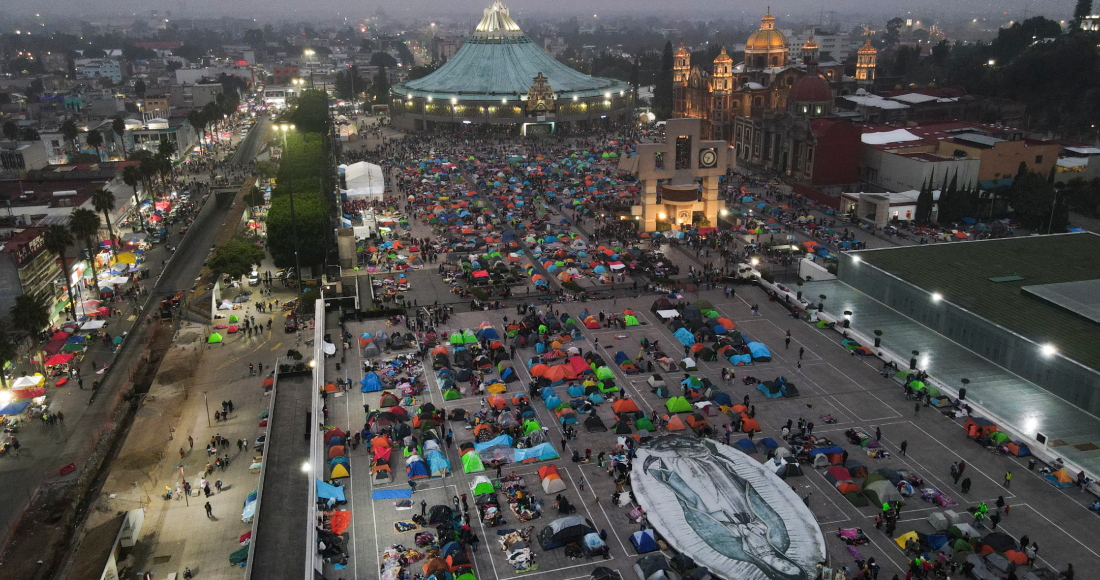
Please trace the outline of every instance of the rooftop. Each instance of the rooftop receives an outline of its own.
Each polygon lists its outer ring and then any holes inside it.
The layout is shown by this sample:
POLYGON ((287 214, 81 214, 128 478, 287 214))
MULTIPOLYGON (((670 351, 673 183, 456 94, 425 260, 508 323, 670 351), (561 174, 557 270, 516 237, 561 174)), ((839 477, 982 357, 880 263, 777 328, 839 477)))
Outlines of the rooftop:
POLYGON ((1100 235, 1092 233, 1072 233, 871 250, 857 252, 863 262, 892 274, 930 292, 938 292, 948 301, 1039 344, 1053 344, 1062 355, 1095 370, 1100 370, 1100 326, 1090 320, 1047 302, 1027 295, 1022 287, 1097 279, 1100 268, 1100 235))

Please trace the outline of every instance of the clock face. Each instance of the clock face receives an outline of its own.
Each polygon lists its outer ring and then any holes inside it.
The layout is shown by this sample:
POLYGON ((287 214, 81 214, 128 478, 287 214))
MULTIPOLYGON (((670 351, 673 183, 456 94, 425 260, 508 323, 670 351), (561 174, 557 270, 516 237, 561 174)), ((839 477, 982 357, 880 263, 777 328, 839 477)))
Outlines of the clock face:
POLYGON ((711 168, 716 166, 717 160, 717 152, 713 149, 705 149, 700 152, 699 161, 702 168, 711 168))

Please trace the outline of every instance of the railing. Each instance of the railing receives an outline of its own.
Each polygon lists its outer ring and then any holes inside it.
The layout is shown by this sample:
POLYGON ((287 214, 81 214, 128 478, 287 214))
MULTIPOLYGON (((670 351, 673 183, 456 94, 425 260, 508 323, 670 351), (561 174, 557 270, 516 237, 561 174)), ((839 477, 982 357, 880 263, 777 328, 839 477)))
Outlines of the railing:
POLYGON ((323 351, 325 318, 324 299, 315 301, 313 361, 314 362, 310 422, 307 426, 310 438, 310 452, 309 459, 310 469, 308 483, 306 538, 306 562, 303 580, 313 580, 322 574, 323 564, 317 552, 317 537, 316 525, 317 519, 316 482, 323 472, 324 465, 323 433, 315 427, 318 421, 323 421, 322 403, 321 394, 324 381, 325 368, 323 351))
MULTIPOLYGON (((262 458, 257 487, 256 509, 251 528, 251 538, 246 562, 245 579, 251 578, 258 529, 261 512, 260 508, 263 494, 263 485, 268 464, 267 458, 262 458)), ((280 364, 284 357, 277 357, 274 366, 273 384, 268 407, 269 426, 275 420, 274 413, 278 388, 279 372, 280 364)), ((268 450, 267 446, 269 442, 265 442, 265 455, 268 450)))

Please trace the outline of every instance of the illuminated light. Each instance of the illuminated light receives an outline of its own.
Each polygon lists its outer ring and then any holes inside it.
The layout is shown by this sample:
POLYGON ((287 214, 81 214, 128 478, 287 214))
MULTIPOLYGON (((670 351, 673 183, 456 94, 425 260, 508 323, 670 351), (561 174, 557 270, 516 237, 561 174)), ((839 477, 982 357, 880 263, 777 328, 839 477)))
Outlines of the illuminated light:
POLYGON ((458 102, 456 97, 452 97, 451 99, 451 103, 453 104, 457 104, 457 102, 458 102))
POLYGON ((853 263, 858 263, 861 261, 861 257, 857 255, 853 255, 851 259, 852 259, 853 263))
POLYGON ((1041 353, 1046 357, 1050 358, 1057 354, 1057 350, 1055 346, 1049 343, 1048 343, 1041 346, 1041 353))
POLYGON ((760 263, 759 258, 753 257, 750 262, 753 267, 755 267, 760 263))
POLYGON ((427 98, 427 101, 432 103, 433 97, 429 95, 427 98))
POLYGON ((727 209, 723 209, 721 210, 720 211, 720 215, 723 216, 727 216, 729 213, 727 209))
POLYGON ((304 473, 309 473, 312 469, 312 467, 309 461, 305 461, 301 466, 300 470, 304 473))
POLYGON ((664 213, 662 212, 658 214, 658 218, 662 220, 663 220, 667 219, 667 215, 664 213))
POLYGON ((612 93, 609 92, 605 93, 605 98, 611 99, 611 94, 612 93))
POLYGON ((501 104, 506 104, 507 102, 507 98, 502 98, 501 102, 503 103, 501 104))
POLYGON ((573 98, 574 101, 576 101, 580 98, 576 95, 574 95, 573 98))
POLYGON ((942 300, 943 298, 942 294, 938 293, 939 292, 934 292, 931 297, 934 302, 938 302, 942 300))

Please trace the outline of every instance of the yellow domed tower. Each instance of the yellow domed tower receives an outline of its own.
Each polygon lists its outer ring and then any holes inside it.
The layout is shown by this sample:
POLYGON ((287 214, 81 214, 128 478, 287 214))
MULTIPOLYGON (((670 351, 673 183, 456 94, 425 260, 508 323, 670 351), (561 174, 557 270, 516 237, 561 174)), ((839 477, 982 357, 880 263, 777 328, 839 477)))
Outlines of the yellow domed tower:
POLYGON ((673 68, 674 76, 674 85, 682 86, 686 86, 690 70, 690 53, 686 48, 682 41, 674 55, 674 64, 673 68))
POLYGON ((728 54, 724 45, 719 54, 713 62, 714 65, 712 77, 714 79, 713 88, 716 91, 728 91, 732 90, 732 72, 733 60, 728 54))
POLYGON ((806 43, 802 46, 803 64, 807 64, 812 61, 817 61, 818 57, 819 47, 815 41, 812 32, 806 43))
POLYGON ((711 78, 711 98, 710 102, 711 110, 710 118, 711 122, 710 138, 724 140, 728 138, 728 123, 731 119, 730 105, 731 93, 734 87, 733 82, 733 61, 723 45, 719 55, 713 60, 713 72, 711 78))
POLYGON ((874 84, 875 78, 875 72, 877 57, 877 50, 872 46, 870 37, 868 36, 863 46, 859 48, 857 52, 856 75, 857 84, 869 86, 874 84))
POLYGON ((745 46, 745 52, 746 66, 753 69, 779 68, 787 65, 789 60, 788 51, 789 46, 785 35, 775 28, 775 18, 771 16, 770 11, 761 20, 760 29, 749 36, 745 46))

